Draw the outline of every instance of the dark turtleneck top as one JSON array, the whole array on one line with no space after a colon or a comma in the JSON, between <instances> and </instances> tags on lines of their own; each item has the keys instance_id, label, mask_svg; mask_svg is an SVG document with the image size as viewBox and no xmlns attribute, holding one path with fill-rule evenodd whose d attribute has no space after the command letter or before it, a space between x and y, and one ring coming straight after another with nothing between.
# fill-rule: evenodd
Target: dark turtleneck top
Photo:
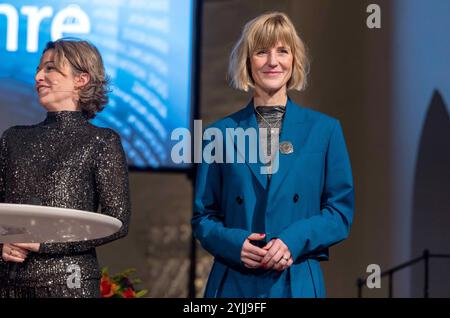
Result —
<instances>
[{"instance_id":1,"label":"dark turtleneck top","mask_svg":"<svg viewBox=\"0 0 450 318\"><path fill-rule=\"evenodd\" d=\"M261 135L260 143L263 147L267 147L266 153L271 158L267 166L270 166L270 163L273 159L274 154L271 153L271 146L279 136L281 133L282 125L284 117L286 110L286 106L255 106L255 113L257 120L259 128L267 128L267 137L265 141ZM270 182L272 174L270 173L266 176L268 176L268 181ZM275 128L277 130L272 130Z\"/></svg>"}]
</instances>

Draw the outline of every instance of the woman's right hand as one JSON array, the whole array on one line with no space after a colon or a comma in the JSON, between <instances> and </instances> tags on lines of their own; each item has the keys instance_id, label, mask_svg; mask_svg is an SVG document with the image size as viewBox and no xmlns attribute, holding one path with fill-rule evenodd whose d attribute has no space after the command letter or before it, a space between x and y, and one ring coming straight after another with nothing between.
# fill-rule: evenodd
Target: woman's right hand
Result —
<instances>
[{"instance_id":1,"label":"woman's right hand","mask_svg":"<svg viewBox=\"0 0 450 318\"><path fill-rule=\"evenodd\" d=\"M244 241L241 252L241 260L245 267L254 269L261 267L261 261L265 255L266 255L267 251L252 244L250 241L256 241L265 239L265 234L253 233Z\"/></svg>"},{"instance_id":2,"label":"woman's right hand","mask_svg":"<svg viewBox=\"0 0 450 318\"><path fill-rule=\"evenodd\" d=\"M7 262L23 263L27 256L29 251L20 247L8 243L4 243L2 246L2 259Z\"/></svg>"}]
</instances>

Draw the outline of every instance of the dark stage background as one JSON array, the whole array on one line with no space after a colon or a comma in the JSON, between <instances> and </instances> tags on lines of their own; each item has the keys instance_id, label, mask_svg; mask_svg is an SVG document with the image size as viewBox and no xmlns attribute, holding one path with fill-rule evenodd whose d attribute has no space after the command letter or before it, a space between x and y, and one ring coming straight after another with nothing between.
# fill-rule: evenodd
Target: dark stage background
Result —
<instances>
[{"instance_id":1,"label":"dark stage background","mask_svg":"<svg viewBox=\"0 0 450 318\"><path fill-rule=\"evenodd\" d=\"M382 271L421 255L426 247L433 253L450 253L450 124L450 32L450 0L380 0L376 1L356 0L204 0L203 5L200 56L201 66L197 71L200 78L198 110L206 125L246 105L250 95L231 89L227 84L226 75L229 53L243 26L250 19L266 11L276 10L288 13L308 47L312 62L308 88L304 93L292 93L291 97L297 102L340 119L350 154L355 182L356 207L354 223L349 239L330 249L330 262L323 263L328 297L357 297L356 279L365 275L368 264L378 264ZM133 210L129 237L98 249L100 263L115 272L134 266L150 297L187 297L190 263L192 188L190 179L184 173L134 172L130 174ZM422 297L424 264L420 263L395 275L393 289L394 297ZM431 259L430 264L430 297L450 297L450 259ZM198 247L196 261L197 276L195 280L196 294L201 296L211 264L211 257ZM381 9L381 29L369 29L366 24L367 5L377 3ZM364 289L363 297L387 297L389 283L383 278L380 289ZM7 90L7 84L1 83L0 91Z\"/></svg>"}]
</instances>

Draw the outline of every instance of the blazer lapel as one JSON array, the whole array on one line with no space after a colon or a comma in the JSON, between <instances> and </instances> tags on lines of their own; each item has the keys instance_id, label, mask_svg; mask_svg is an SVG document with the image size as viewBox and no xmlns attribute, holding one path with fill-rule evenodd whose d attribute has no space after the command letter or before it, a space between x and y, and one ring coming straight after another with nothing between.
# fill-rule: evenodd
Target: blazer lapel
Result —
<instances>
[{"instance_id":1,"label":"blazer lapel","mask_svg":"<svg viewBox=\"0 0 450 318\"><path fill-rule=\"evenodd\" d=\"M280 146L284 142L288 142L292 144L293 148L293 152L289 153L281 153L279 148L277 152L279 162L278 171L272 175L269 192L269 201L277 191L280 186L298 157L301 153L302 146L306 140L307 132L307 128L304 123L305 119L305 114L303 109L295 104L289 99L288 99L285 117L283 121L279 142Z\"/></svg>"},{"instance_id":2,"label":"blazer lapel","mask_svg":"<svg viewBox=\"0 0 450 318\"><path fill-rule=\"evenodd\" d=\"M236 145L236 141L233 137L233 144L238 154L241 158L245 158L245 162L252 172L255 177L263 188L266 189L267 185L267 175L261 173L263 167L264 167L259 157L259 127L257 123L252 99L245 109L241 118L237 123L237 127L230 127L233 128L242 128L244 131L249 128L256 130L256 138L253 139L251 138L246 139L245 147L242 149ZM250 151L254 151L256 154L256 162L252 162L255 160L250 160ZM227 135L228 138L232 138L230 133L228 130Z\"/></svg>"}]
</instances>

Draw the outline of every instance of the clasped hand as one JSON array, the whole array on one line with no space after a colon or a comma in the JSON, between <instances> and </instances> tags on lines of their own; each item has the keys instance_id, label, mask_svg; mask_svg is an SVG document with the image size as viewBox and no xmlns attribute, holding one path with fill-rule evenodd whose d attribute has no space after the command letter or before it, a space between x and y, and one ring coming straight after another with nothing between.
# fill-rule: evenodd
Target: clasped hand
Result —
<instances>
[{"instance_id":1,"label":"clasped hand","mask_svg":"<svg viewBox=\"0 0 450 318\"><path fill-rule=\"evenodd\" d=\"M256 246L251 243L251 241L259 241L265 239L265 234L252 233L245 241L242 247L241 254L241 260L245 267L253 269L260 268L281 271L285 270L293 264L293 260L288 247L281 239L277 238L270 241L262 248Z\"/></svg>"}]
</instances>

